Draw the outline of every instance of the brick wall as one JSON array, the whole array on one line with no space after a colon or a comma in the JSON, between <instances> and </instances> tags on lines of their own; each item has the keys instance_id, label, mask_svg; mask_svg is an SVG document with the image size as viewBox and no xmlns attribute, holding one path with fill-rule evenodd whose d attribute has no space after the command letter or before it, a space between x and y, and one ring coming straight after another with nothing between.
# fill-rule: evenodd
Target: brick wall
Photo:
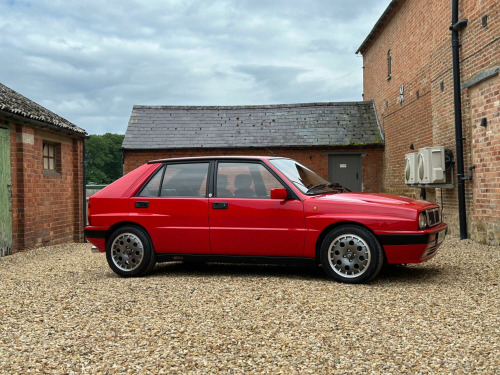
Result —
<instances>
[{"instance_id":1,"label":"brick wall","mask_svg":"<svg viewBox=\"0 0 500 375\"><path fill-rule=\"evenodd\" d=\"M479 242L500 244L500 112L500 76L495 76L477 85L469 90L471 106L472 140L473 144L472 151L472 162L476 167L472 184L474 197L472 222L476 224L473 228L473 234ZM481 126L481 119L486 119L486 127Z\"/></svg>"},{"instance_id":2,"label":"brick wall","mask_svg":"<svg viewBox=\"0 0 500 375\"><path fill-rule=\"evenodd\" d=\"M451 2L405 0L400 2L385 21L385 25L362 53L364 61L364 100L374 99L386 141L383 185L385 191L412 196L418 195L419 189L405 187L403 178L404 154L411 152L410 143L416 149L427 146L444 146L455 151L455 138L451 38L449 27L451 20ZM476 240L492 244L500 244L500 206L498 202L500 191L491 187L484 167L480 166L480 156L491 163L500 164L500 144L494 134L498 133L499 99L500 86L497 73L484 83L480 82L462 90L462 107L464 146L464 165L467 173L468 167L477 163L475 180L466 183L466 195L469 231ZM465 18L469 20L467 28L460 33L462 47L460 53L462 83L469 82L500 65L500 2L492 0L460 0L459 5L459 19ZM457 214L457 189L442 189L445 216L450 221L452 231L458 229ZM427 200L441 201L441 190L427 189ZM392 76L387 80L387 50L392 51ZM485 129L477 125L485 115L492 124ZM400 89L404 82L404 102L400 102ZM487 25L483 27L482 20L487 15ZM489 136L490 145L482 140Z\"/></svg>"},{"instance_id":3,"label":"brick wall","mask_svg":"<svg viewBox=\"0 0 500 375\"><path fill-rule=\"evenodd\" d=\"M273 148L270 150L279 156L291 158L310 168L321 175L328 180L328 155L332 153L349 152L359 152L362 156L363 191L376 192L381 192L382 186L383 148L379 147L369 148L330 148ZM125 174L129 172L150 160L180 157L205 156L242 155L254 156L265 155L271 155L267 149L253 148L247 149L220 149L208 150L192 149L170 150L136 151L124 151Z\"/></svg>"},{"instance_id":4,"label":"brick wall","mask_svg":"<svg viewBox=\"0 0 500 375\"><path fill-rule=\"evenodd\" d=\"M35 247L83 240L82 231L83 227L82 218L82 165L82 139L74 139L36 129L28 124L11 122L11 152L12 186L13 250L17 251ZM43 144L44 140L57 144L60 149L59 173L48 173L43 171Z\"/></svg>"}]
</instances>

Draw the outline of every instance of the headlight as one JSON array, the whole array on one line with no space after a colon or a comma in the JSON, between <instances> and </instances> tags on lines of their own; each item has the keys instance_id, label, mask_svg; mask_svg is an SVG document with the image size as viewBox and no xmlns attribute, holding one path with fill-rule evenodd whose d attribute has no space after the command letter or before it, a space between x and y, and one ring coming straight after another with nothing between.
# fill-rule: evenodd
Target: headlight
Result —
<instances>
[{"instance_id":1,"label":"headlight","mask_svg":"<svg viewBox=\"0 0 500 375\"><path fill-rule=\"evenodd\" d=\"M425 213L426 212L422 212L421 214L420 212L418 223L420 231L421 230L426 228L427 226L427 217Z\"/></svg>"}]
</instances>

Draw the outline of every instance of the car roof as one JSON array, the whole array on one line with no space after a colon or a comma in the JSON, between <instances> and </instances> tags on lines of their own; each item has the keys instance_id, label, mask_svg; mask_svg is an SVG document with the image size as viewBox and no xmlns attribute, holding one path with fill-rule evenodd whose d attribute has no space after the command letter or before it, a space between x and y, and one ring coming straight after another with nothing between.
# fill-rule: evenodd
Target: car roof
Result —
<instances>
[{"instance_id":1,"label":"car roof","mask_svg":"<svg viewBox=\"0 0 500 375\"><path fill-rule=\"evenodd\" d=\"M148 164L156 163L160 163L174 161L201 161L208 160L206 161L215 160L259 160L282 159L289 159L284 157L272 156L248 156L241 155L237 156L208 156L192 157L172 158L160 159L149 161Z\"/></svg>"}]
</instances>

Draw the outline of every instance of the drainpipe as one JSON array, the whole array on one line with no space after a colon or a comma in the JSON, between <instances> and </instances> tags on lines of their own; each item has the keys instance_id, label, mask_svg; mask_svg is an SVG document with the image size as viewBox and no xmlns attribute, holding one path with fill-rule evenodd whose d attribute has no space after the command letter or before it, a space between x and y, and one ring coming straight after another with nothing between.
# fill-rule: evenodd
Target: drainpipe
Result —
<instances>
[{"instance_id":1,"label":"drainpipe","mask_svg":"<svg viewBox=\"0 0 500 375\"><path fill-rule=\"evenodd\" d=\"M469 179L464 176L463 145L462 126L461 92L460 85L460 74L459 51L460 47L459 36L459 31L463 29L467 26L468 20L466 19L458 20L458 0L452 0L452 17L450 29L452 33L453 84L454 92L455 131L456 143L457 173L459 217L460 233L460 240L467 239L467 223L466 216L465 193L465 181Z\"/></svg>"}]
</instances>

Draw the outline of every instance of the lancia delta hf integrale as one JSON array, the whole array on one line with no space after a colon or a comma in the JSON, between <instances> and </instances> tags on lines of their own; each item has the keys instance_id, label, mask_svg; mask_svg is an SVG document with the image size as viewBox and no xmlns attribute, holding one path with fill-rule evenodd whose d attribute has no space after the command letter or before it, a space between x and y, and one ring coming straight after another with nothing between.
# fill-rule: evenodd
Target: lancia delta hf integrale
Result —
<instances>
[{"instance_id":1,"label":"lancia delta hf integrale","mask_svg":"<svg viewBox=\"0 0 500 375\"><path fill-rule=\"evenodd\" d=\"M284 263L321 265L327 274L338 281L348 283L364 283L375 277L384 263L391 264L420 263L433 257L446 235L447 225L441 221L440 206L427 202L393 195L349 192L337 184L333 184L294 160L277 157L202 157L152 161L134 170L89 198L88 217L89 224L85 229L86 238L101 252L105 252L110 268L119 276L141 276L147 274L157 262L178 261L257 263L265 264Z\"/></svg>"}]
</instances>

